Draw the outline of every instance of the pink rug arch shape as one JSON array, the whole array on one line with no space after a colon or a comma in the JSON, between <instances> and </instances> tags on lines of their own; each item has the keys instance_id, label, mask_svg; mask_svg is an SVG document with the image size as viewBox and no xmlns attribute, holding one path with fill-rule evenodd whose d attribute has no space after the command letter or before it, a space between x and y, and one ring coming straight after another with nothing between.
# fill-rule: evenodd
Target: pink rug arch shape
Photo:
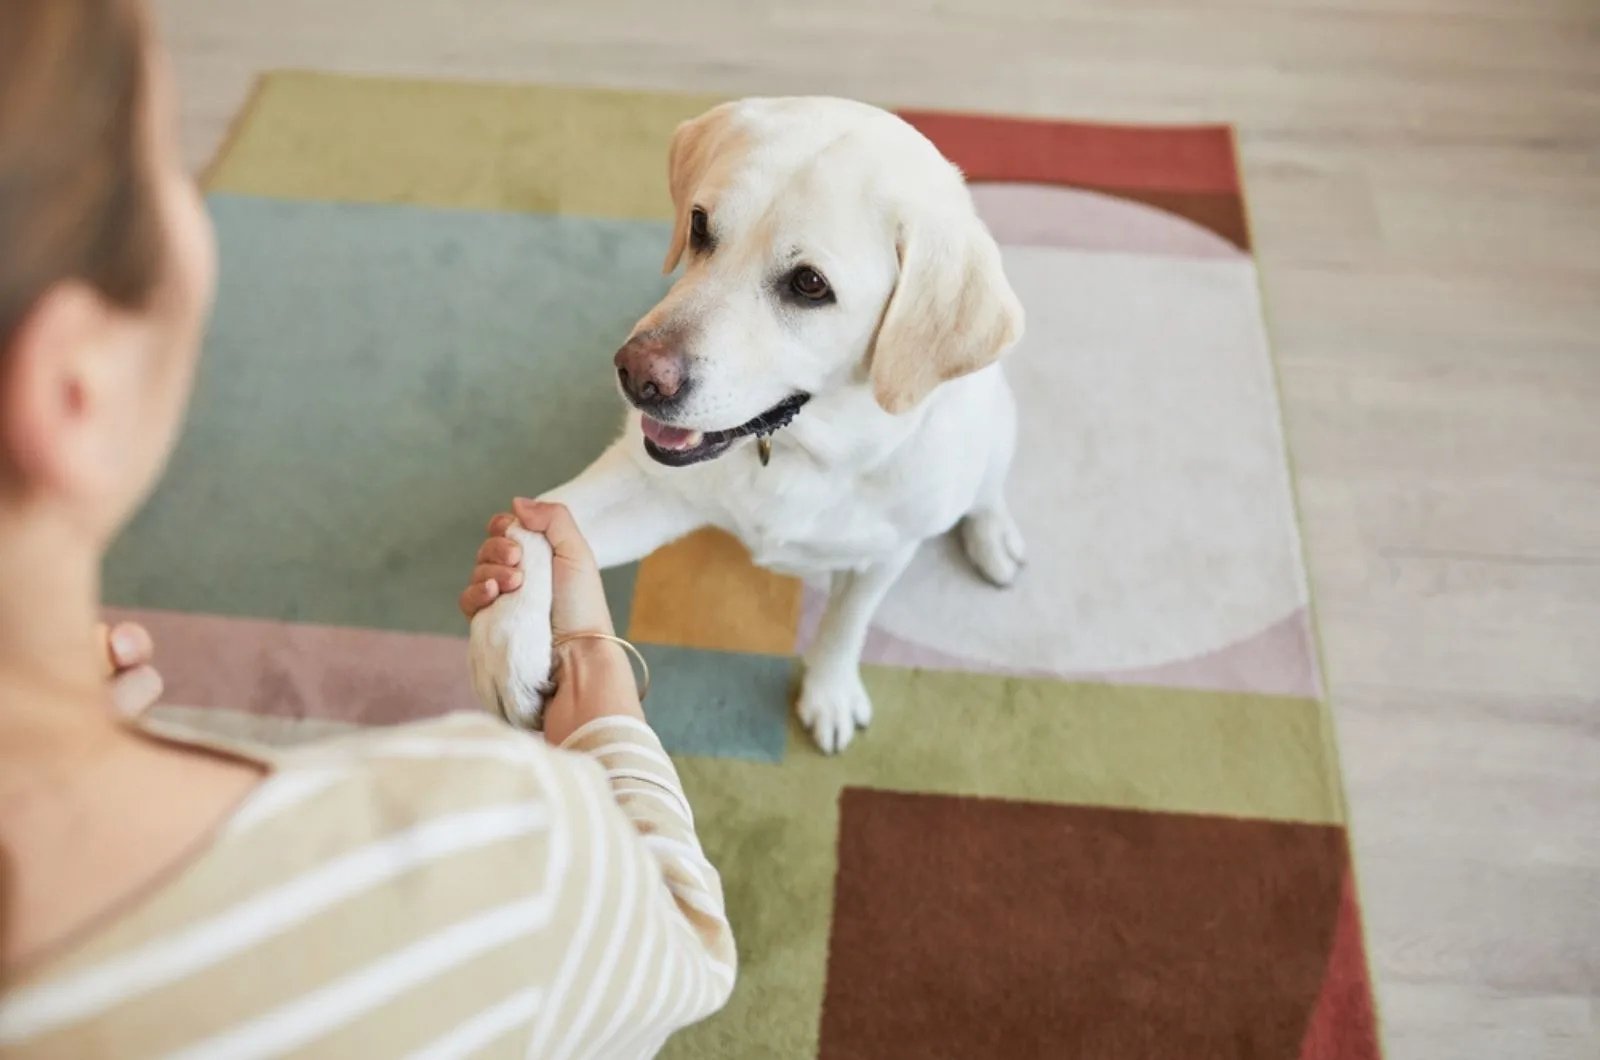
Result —
<instances>
[{"instance_id":1,"label":"pink rug arch shape","mask_svg":"<svg viewBox=\"0 0 1600 1060\"><path fill-rule=\"evenodd\" d=\"M1046 668L1009 667L923 645L876 627L869 631L863 661L872 665L1041 677L1103 683L1316 698L1322 693L1309 611L1302 606L1254 633L1222 647L1191 657L1134 669L1094 672L1062 672ZM803 652L813 636L825 602L825 596L809 586L804 597L797 651Z\"/></svg>"},{"instance_id":2,"label":"pink rug arch shape","mask_svg":"<svg viewBox=\"0 0 1600 1060\"><path fill-rule=\"evenodd\" d=\"M1115 252L1202 259L1247 259L1246 252L1214 231L1167 210L1110 193L1060 186L1027 183L979 182L970 187L980 215L1000 244L1023 246L1051 246L1088 251Z\"/></svg>"}]
</instances>

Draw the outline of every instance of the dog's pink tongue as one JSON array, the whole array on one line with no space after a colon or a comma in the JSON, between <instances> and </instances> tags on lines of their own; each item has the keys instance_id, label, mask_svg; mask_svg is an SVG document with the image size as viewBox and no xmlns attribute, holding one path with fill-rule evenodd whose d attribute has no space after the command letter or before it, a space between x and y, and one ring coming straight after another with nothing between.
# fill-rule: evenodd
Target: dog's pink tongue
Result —
<instances>
[{"instance_id":1,"label":"dog's pink tongue","mask_svg":"<svg viewBox=\"0 0 1600 1060\"><path fill-rule=\"evenodd\" d=\"M641 416L642 428L647 438L662 449L683 450L691 448L698 444L702 437L702 432L672 427L658 422L647 416Z\"/></svg>"}]
</instances>

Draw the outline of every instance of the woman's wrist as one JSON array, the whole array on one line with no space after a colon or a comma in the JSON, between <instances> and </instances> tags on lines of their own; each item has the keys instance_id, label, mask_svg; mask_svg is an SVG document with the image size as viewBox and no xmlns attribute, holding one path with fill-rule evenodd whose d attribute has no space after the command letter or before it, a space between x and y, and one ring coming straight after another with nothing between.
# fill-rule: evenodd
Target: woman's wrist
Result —
<instances>
[{"instance_id":1,"label":"woman's wrist","mask_svg":"<svg viewBox=\"0 0 1600 1060\"><path fill-rule=\"evenodd\" d=\"M555 677L558 687L545 709L545 732L549 743L558 744L584 724L601 716L624 716L644 719L632 663L626 651L616 643L596 638L568 640L557 648Z\"/></svg>"}]
</instances>

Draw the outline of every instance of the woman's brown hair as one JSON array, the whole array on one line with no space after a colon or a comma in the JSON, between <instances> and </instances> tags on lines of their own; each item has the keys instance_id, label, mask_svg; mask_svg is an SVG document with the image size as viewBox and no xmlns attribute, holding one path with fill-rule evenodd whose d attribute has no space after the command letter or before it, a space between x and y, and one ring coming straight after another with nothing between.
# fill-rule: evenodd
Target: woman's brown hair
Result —
<instances>
[{"instance_id":1,"label":"woman's brown hair","mask_svg":"<svg viewBox=\"0 0 1600 1060\"><path fill-rule=\"evenodd\" d=\"M140 0L0 0L0 356L35 302L57 282L74 279L86 282L115 304L133 308L148 298L160 277L162 240L148 157L146 24Z\"/></svg>"}]
</instances>

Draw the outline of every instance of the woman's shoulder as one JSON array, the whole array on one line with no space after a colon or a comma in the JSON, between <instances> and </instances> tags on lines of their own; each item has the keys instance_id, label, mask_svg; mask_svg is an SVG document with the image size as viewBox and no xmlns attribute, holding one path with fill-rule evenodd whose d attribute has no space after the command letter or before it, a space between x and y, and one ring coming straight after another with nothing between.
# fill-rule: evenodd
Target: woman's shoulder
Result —
<instances>
[{"instance_id":1,"label":"woman's shoulder","mask_svg":"<svg viewBox=\"0 0 1600 1060\"><path fill-rule=\"evenodd\" d=\"M277 755L280 763L290 765L303 761L320 762L343 756L366 761L401 760L426 757L430 754L497 761L525 762L548 750L542 738L514 729L484 713L459 711L427 719L396 725L374 726L286 748Z\"/></svg>"},{"instance_id":2,"label":"woman's shoulder","mask_svg":"<svg viewBox=\"0 0 1600 1060\"><path fill-rule=\"evenodd\" d=\"M453 813L484 804L546 798L566 770L554 751L538 737L512 729L485 715L459 713L419 722L370 729L291 748L274 754L271 775L236 815L233 830L250 824L287 798L293 803L342 803L342 824L349 829L362 818L373 827L393 827L428 815ZM314 791L316 796L295 794Z\"/></svg>"},{"instance_id":3,"label":"woman's shoulder","mask_svg":"<svg viewBox=\"0 0 1600 1060\"><path fill-rule=\"evenodd\" d=\"M494 805L548 801L555 792L573 784L574 757L550 748L540 737L511 728L485 714L459 712L401 725L365 728L295 744L277 744L223 727L212 729L201 721L146 720L148 734L169 742L256 761L267 766L267 775L227 820L217 837L220 846L249 833L250 840L278 832L293 851L317 848L308 838L322 832L334 837L385 834L437 816L448 816Z\"/></svg>"},{"instance_id":4,"label":"woman's shoulder","mask_svg":"<svg viewBox=\"0 0 1600 1060\"><path fill-rule=\"evenodd\" d=\"M154 1012L169 1013L168 991L205 999L205 1022L249 1021L260 1015L261 1003L303 992L305 982L355 975L417 941L560 884L552 868L553 834L563 831L565 762L539 739L483 716L464 715L352 734L263 755L271 771L205 843L154 886L125 902L91 931L8 987L8 1016L44 1033L111 1012L92 990L112 969L143 969L114 1000L152 1004L114 1010L145 1027ZM61 1016L59 997L85 998L70 1020ZM43 1055L75 1055L66 1048Z\"/></svg>"},{"instance_id":5,"label":"woman's shoulder","mask_svg":"<svg viewBox=\"0 0 1600 1060\"><path fill-rule=\"evenodd\" d=\"M342 726L334 731L301 731L299 726L241 724L231 712L213 725L206 712L190 711L180 716L158 709L140 721L140 728L148 735L168 743L264 764L273 776L306 768L380 766L411 761L473 761L525 765L550 752L541 738L513 729L483 713L459 711L398 725Z\"/></svg>"},{"instance_id":6,"label":"woman's shoulder","mask_svg":"<svg viewBox=\"0 0 1600 1060\"><path fill-rule=\"evenodd\" d=\"M141 937L159 933L252 893L300 878L373 879L427 865L479 845L539 846L547 838L568 783L565 765L541 739L509 728L487 716L455 715L421 722L372 729L263 754L270 772L222 823L214 834L119 926ZM195 746L209 746L202 736L194 738ZM119 945L113 931L103 941Z\"/></svg>"}]
</instances>

